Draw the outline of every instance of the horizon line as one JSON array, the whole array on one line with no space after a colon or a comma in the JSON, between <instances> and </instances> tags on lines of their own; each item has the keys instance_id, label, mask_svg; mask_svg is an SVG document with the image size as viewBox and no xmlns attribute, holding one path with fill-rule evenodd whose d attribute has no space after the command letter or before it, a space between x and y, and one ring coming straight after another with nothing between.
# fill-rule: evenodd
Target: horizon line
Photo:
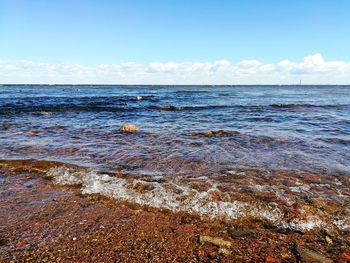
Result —
<instances>
[{"instance_id":1,"label":"horizon line","mask_svg":"<svg viewBox=\"0 0 350 263\"><path fill-rule=\"evenodd\" d=\"M160 86L158 87L165 86L201 86L216 87L231 86L229 87L238 86L350 86L350 82L349 84L298 84L300 83L292 84L97 84L99 83L91 84L74 84L70 83L64 84L54 84L42 83L38 84L32 83L28 84L20 83L15 83L8 84L4 83L0 83L0 86Z\"/></svg>"}]
</instances>

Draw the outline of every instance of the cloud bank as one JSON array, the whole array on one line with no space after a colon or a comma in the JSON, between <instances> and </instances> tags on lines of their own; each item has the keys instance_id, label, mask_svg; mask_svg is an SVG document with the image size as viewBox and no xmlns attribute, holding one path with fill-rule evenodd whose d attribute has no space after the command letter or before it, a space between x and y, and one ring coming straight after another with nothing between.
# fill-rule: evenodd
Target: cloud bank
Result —
<instances>
[{"instance_id":1,"label":"cloud bank","mask_svg":"<svg viewBox=\"0 0 350 263\"><path fill-rule=\"evenodd\" d=\"M14 84L18 83L27 84L296 84L301 80L303 84L350 84L350 62L342 61L325 61L320 53L315 55L305 56L302 61L296 62L285 60L272 64L263 63L257 60L245 60L238 63L232 63L226 60L220 60L212 62L185 62L181 63L169 62L165 63L157 62L146 64L131 62L116 64L87 65L68 63L49 63L29 61L8 61L0 60L0 84Z\"/></svg>"}]
</instances>

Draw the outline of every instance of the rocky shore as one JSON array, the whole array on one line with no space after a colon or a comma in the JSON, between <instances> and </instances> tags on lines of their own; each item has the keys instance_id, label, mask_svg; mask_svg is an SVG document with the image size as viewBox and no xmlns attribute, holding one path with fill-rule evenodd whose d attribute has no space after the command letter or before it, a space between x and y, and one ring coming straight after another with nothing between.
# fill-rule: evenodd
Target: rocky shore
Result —
<instances>
[{"instance_id":1,"label":"rocky shore","mask_svg":"<svg viewBox=\"0 0 350 263\"><path fill-rule=\"evenodd\" d=\"M45 175L49 169L60 164L54 162L36 161L0 161L0 262L168 262L335 262L350 262L350 236L348 231L318 229L309 231L300 231L277 228L263 220L235 220L229 221L207 219L181 212L176 213L121 201L99 195L83 195L78 187L54 185Z\"/></svg>"}]
</instances>

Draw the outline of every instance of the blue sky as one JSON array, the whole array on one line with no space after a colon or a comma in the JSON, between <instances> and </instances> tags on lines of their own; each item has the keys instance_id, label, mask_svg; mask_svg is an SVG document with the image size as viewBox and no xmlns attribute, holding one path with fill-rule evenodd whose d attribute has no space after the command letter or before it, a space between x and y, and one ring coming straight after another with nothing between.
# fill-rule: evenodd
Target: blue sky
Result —
<instances>
[{"instance_id":1,"label":"blue sky","mask_svg":"<svg viewBox=\"0 0 350 263\"><path fill-rule=\"evenodd\" d=\"M141 64L156 62L168 63L198 62L202 63L225 60L235 63L245 60L256 60L265 63L276 63L283 60L300 61L306 56L322 53L322 58L327 61L350 61L350 0L252 0L239 1L227 0L126 0L122 1L90 0L28 0L24 1L10 0L0 0L0 60L10 63L23 60L50 63L77 63L83 65L118 64L132 61Z\"/></svg>"},{"instance_id":2,"label":"blue sky","mask_svg":"<svg viewBox=\"0 0 350 263\"><path fill-rule=\"evenodd\" d=\"M204 61L220 59L235 61L246 59L257 59L266 62L273 62L283 59L299 59L308 54L321 53L327 59L350 60L350 1L342 0L263 0L230 1L220 0L128 0L120 1L34 0L30 1L2 0L0 6L0 27L1 33L0 50L2 59L18 59L68 61L82 63L115 63L129 61L136 61L144 63L155 61Z\"/></svg>"}]
</instances>

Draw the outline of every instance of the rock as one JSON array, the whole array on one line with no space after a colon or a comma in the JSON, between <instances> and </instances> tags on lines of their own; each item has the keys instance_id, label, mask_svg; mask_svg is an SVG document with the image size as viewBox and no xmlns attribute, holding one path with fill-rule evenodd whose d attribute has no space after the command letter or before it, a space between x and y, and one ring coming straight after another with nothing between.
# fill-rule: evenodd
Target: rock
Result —
<instances>
[{"instance_id":1,"label":"rock","mask_svg":"<svg viewBox=\"0 0 350 263\"><path fill-rule=\"evenodd\" d=\"M214 133L212 131L206 130L207 131L203 131L199 134L201 134L208 137L214 136Z\"/></svg>"},{"instance_id":2,"label":"rock","mask_svg":"<svg viewBox=\"0 0 350 263\"><path fill-rule=\"evenodd\" d=\"M295 257L294 256L290 251L288 251L280 253L280 256L283 260L283 262L289 262L293 260L291 259Z\"/></svg>"},{"instance_id":3,"label":"rock","mask_svg":"<svg viewBox=\"0 0 350 263\"><path fill-rule=\"evenodd\" d=\"M221 224L220 224L215 223L211 225L211 227L214 231L218 232L222 232L225 231L225 226Z\"/></svg>"},{"instance_id":4,"label":"rock","mask_svg":"<svg viewBox=\"0 0 350 263\"><path fill-rule=\"evenodd\" d=\"M55 211L52 215L52 217L57 217L61 216L65 214L65 210L61 209L59 209Z\"/></svg>"},{"instance_id":5,"label":"rock","mask_svg":"<svg viewBox=\"0 0 350 263\"><path fill-rule=\"evenodd\" d=\"M207 248L207 251L206 251L209 257L211 258L215 258L217 256L218 252L215 248L211 247Z\"/></svg>"},{"instance_id":6,"label":"rock","mask_svg":"<svg viewBox=\"0 0 350 263\"><path fill-rule=\"evenodd\" d=\"M337 229L335 228L330 228L326 229L327 236L328 234L329 236L334 238L339 236L339 233Z\"/></svg>"},{"instance_id":7,"label":"rock","mask_svg":"<svg viewBox=\"0 0 350 263\"><path fill-rule=\"evenodd\" d=\"M20 241L16 243L15 247L18 248L23 246L26 244L22 241Z\"/></svg>"},{"instance_id":8,"label":"rock","mask_svg":"<svg viewBox=\"0 0 350 263\"><path fill-rule=\"evenodd\" d=\"M271 256L267 256L265 260L266 263L278 263L279 261L278 260Z\"/></svg>"},{"instance_id":9,"label":"rock","mask_svg":"<svg viewBox=\"0 0 350 263\"><path fill-rule=\"evenodd\" d=\"M179 107L170 105L168 106L161 106L157 107L158 109L166 111L173 111L182 110L182 107Z\"/></svg>"},{"instance_id":10,"label":"rock","mask_svg":"<svg viewBox=\"0 0 350 263\"><path fill-rule=\"evenodd\" d=\"M218 252L220 254L225 255L229 255L233 252L232 251L225 248L220 248Z\"/></svg>"},{"instance_id":11,"label":"rock","mask_svg":"<svg viewBox=\"0 0 350 263\"><path fill-rule=\"evenodd\" d=\"M288 142L288 139L286 138L275 138L275 141L280 142Z\"/></svg>"},{"instance_id":12,"label":"rock","mask_svg":"<svg viewBox=\"0 0 350 263\"><path fill-rule=\"evenodd\" d=\"M11 123L6 122L2 122L0 125L0 129L5 130L9 130L11 125L9 124Z\"/></svg>"},{"instance_id":13,"label":"rock","mask_svg":"<svg viewBox=\"0 0 350 263\"><path fill-rule=\"evenodd\" d=\"M25 134L29 136L34 136L40 133L38 132L40 131L31 130L23 132Z\"/></svg>"},{"instance_id":14,"label":"rock","mask_svg":"<svg viewBox=\"0 0 350 263\"><path fill-rule=\"evenodd\" d=\"M328 213L335 213L338 211L342 210L343 208L339 205L333 202L328 202L321 198L317 198L312 201L313 206L314 206L319 209Z\"/></svg>"},{"instance_id":15,"label":"rock","mask_svg":"<svg viewBox=\"0 0 350 263\"><path fill-rule=\"evenodd\" d=\"M52 125L54 126L50 126L49 129L54 130L58 130L65 129L65 126L59 125Z\"/></svg>"},{"instance_id":16,"label":"rock","mask_svg":"<svg viewBox=\"0 0 350 263\"><path fill-rule=\"evenodd\" d=\"M5 239L1 238L0 239L0 246L3 246L7 244L5 243L7 243Z\"/></svg>"},{"instance_id":17,"label":"rock","mask_svg":"<svg viewBox=\"0 0 350 263\"><path fill-rule=\"evenodd\" d=\"M124 132L132 133L140 131L139 130L139 129L136 125L129 123L125 123L127 124L123 124L119 129L119 131Z\"/></svg>"},{"instance_id":18,"label":"rock","mask_svg":"<svg viewBox=\"0 0 350 263\"><path fill-rule=\"evenodd\" d=\"M341 257L347 260L350 260L350 254L348 254L344 252L344 253L341 254Z\"/></svg>"},{"instance_id":19,"label":"rock","mask_svg":"<svg viewBox=\"0 0 350 263\"><path fill-rule=\"evenodd\" d=\"M325 239L328 245L333 245L333 242L331 238L327 236L326 235Z\"/></svg>"},{"instance_id":20,"label":"rock","mask_svg":"<svg viewBox=\"0 0 350 263\"><path fill-rule=\"evenodd\" d=\"M297 250L299 254L302 263L303 262L307 262L322 263L332 263L333 261L322 254L318 252L311 250L301 246L297 246Z\"/></svg>"},{"instance_id":21,"label":"rock","mask_svg":"<svg viewBox=\"0 0 350 263\"><path fill-rule=\"evenodd\" d=\"M176 231L177 233L188 234L192 234L196 231L195 230L193 226L188 224L189 225L183 225L177 228Z\"/></svg>"},{"instance_id":22,"label":"rock","mask_svg":"<svg viewBox=\"0 0 350 263\"><path fill-rule=\"evenodd\" d=\"M200 249L198 252L198 256L202 258L206 256L206 254L204 250Z\"/></svg>"},{"instance_id":23,"label":"rock","mask_svg":"<svg viewBox=\"0 0 350 263\"><path fill-rule=\"evenodd\" d=\"M222 238L217 237L213 237L201 235L199 238L199 242L202 243L210 243L217 246L223 248L221 247L231 248L232 246L232 242L223 240Z\"/></svg>"},{"instance_id":24,"label":"rock","mask_svg":"<svg viewBox=\"0 0 350 263\"><path fill-rule=\"evenodd\" d=\"M216 130L213 131L209 130L200 131L198 135L200 135L208 137L230 137L234 136L239 135L239 132L235 131Z\"/></svg>"},{"instance_id":25,"label":"rock","mask_svg":"<svg viewBox=\"0 0 350 263\"><path fill-rule=\"evenodd\" d=\"M256 235L257 231L253 229L236 229L232 227L233 228L229 228L228 232L232 238L238 238L247 237L251 237L255 235Z\"/></svg>"}]
</instances>

